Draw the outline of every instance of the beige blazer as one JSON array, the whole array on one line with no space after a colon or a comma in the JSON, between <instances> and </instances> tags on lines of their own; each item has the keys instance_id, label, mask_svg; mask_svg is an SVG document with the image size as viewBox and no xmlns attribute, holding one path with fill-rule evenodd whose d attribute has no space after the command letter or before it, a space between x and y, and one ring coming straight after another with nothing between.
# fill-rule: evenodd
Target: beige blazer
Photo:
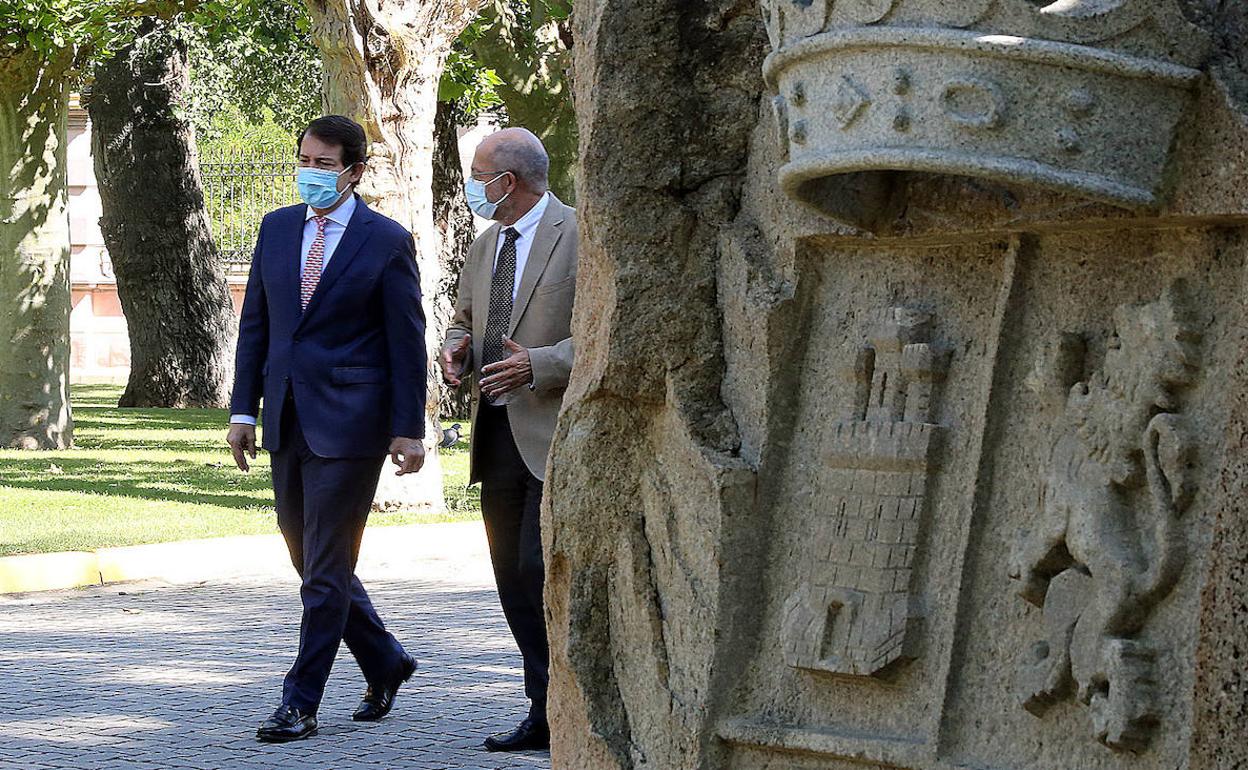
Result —
<instances>
[{"instance_id":1,"label":"beige blazer","mask_svg":"<svg viewBox=\"0 0 1248 770\"><path fill-rule=\"evenodd\" d=\"M571 322L575 292L578 236L576 212L552 195L535 234L510 317L509 337L529 351L533 374L533 388L522 387L514 391L506 408L516 444L529 472L544 481L547 458L574 357ZM480 481L475 449L477 412L480 397L478 363L481 359L488 314L495 254L502 226L497 222L474 240L460 276L456 312L447 332L446 345L458 343L466 333L473 337L464 372L471 373L473 421L470 484Z\"/></svg>"}]
</instances>

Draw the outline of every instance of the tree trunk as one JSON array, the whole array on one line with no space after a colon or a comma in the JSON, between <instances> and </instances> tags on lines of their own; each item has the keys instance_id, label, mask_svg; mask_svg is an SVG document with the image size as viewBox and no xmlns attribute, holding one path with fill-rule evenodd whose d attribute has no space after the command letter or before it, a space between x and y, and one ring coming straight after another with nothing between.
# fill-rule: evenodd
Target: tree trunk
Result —
<instances>
[{"instance_id":1,"label":"tree trunk","mask_svg":"<svg viewBox=\"0 0 1248 770\"><path fill-rule=\"evenodd\" d=\"M442 386L436 360L445 331L445 318L438 313L437 298L445 282L441 265L442 239L434 224L432 191L435 119L439 79L452 43L477 13L485 0L305 0L313 20L313 34L324 59L324 92L326 112L350 116L363 126L371 143L369 168L360 192L374 208L407 227L414 235L428 322L427 345L429 353L428 435L433 437ZM383 507L399 506L444 507L440 463L436 452L431 452L423 472L403 483L384 471L376 503Z\"/></svg>"},{"instance_id":2,"label":"tree trunk","mask_svg":"<svg viewBox=\"0 0 1248 770\"><path fill-rule=\"evenodd\" d=\"M23 52L0 60L0 305L0 447L31 449L59 449L72 445L72 424L69 401L69 319L71 304L69 273L70 244L68 214L66 155L68 100L66 71L71 53L67 52L57 61L47 61Z\"/></svg>"},{"instance_id":3,"label":"tree trunk","mask_svg":"<svg viewBox=\"0 0 1248 770\"><path fill-rule=\"evenodd\" d=\"M178 112L190 83L185 45L175 40L165 25L149 21L137 40L97 67L94 88L88 107L93 126L93 154L103 209L101 227L114 269L130 340L131 366L128 384L119 404L123 407L217 407L226 404L232 371L231 355L236 323L224 268L208 227L193 128Z\"/></svg>"},{"instance_id":4,"label":"tree trunk","mask_svg":"<svg viewBox=\"0 0 1248 770\"><path fill-rule=\"evenodd\" d=\"M435 118L435 151L432 182L434 223L442 244L440 258L442 277L441 286L433 301L438 327L444 328L453 314L458 290L458 278L475 235L474 219L464 197L462 161L459 150L458 133L462 112L455 102L439 101ZM466 388L443 388L439 415L445 420L464 419L470 410L470 390Z\"/></svg>"}]
</instances>

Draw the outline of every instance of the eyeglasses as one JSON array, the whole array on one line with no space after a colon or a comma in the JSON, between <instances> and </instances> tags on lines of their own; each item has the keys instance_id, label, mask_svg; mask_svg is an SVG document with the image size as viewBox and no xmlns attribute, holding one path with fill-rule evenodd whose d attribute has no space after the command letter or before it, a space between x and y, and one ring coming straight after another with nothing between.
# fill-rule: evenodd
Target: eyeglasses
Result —
<instances>
[{"instance_id":1,"label":"eyeglasses","mask_svg":"<svg viewBox=\"0 0 1248 770\"><path fill-rule=\"evenodd\" d=\"M475 179L479 177L487 176L492 178L486 182L488 184L496 180L506 174L515 173L509 170L503 170L499 171L489 171L473 172L469 175Z\"/></svg>"}]
</instances>

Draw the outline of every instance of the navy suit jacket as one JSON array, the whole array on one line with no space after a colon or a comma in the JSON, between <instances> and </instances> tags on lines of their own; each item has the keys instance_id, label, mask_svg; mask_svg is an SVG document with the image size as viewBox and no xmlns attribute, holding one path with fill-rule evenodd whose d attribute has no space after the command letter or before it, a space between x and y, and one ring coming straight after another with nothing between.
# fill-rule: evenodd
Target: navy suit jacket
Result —
<instances>
[{"instance_id":1,"label":"navy suit jacket","mask_svg":"<svg viewBox=\"0 0 1248 770\"><path fill-rule=\"evenodd\" d=\"M264 400L263 448L271 452L281 449L282 414L287 392L293 392L297 415L308 446L316 455L329 458L358 458L385 455L392 437L424 438L427 365L424 316L412 236L405 228L359 202L305 311L300 309L301 251L306 207L298 204L266 214L259 231L241 315L231 413L257 415Z\"/></svg>"}]
</instances>

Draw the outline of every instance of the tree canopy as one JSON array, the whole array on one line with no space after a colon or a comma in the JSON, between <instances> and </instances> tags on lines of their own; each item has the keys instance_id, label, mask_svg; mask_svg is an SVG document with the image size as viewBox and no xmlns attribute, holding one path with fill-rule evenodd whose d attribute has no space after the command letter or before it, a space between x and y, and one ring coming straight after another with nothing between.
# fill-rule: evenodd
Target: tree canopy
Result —
<instances>
[{"instance_id":1,"label":"tree canopy","mask_svg":"<svg viewBox=\"0 0 1248 770\"><path fill-rule=\"evenodd\" d=\"M460 35L452 49L441 80L439 98L444 101L457 101L466 120L474 120L483 112L500 107L504 104L504 93L548 87L555 81L561 86L570 63L571 34L570 25L572 8L570 0L492 0L473 23ZM498 49L504 46L511 50L505 53Z\"/></svg>"},{"instance_id":2,"label":"tree canopy","mask_svg":"<svg viewBox=\"0 0 1248 770\"><path fill-rule=\"evenodd\" d=\"M289 121L296 112L301 117L319 106L319 56L311 41L308 16L301 0L0 0L0 57L35 54L46 60L58 60L73 51L73 64L84 74L92 62L102 60L133 40L144 18L157 17L171 22L171 29L185 38L200 62L196 75L206 87L238 105L249 118L258 118L268 108L282 124ZM205 114L215 105L204 105Z\"/></svg>"},{"instance_id":3,"label":"tree canopy","mask_svg":"<svg viewBox=\"0 0 1248 770\"><path fill-rule=\"evenodd\" d=\"M241 128L238 117L251 127L276 126L287 134L296 132L321 112L322 61L311 35L311 22L302 0L234 0L210 4L196 12L186 25L192 71L191 117L202 139L216 139L224 132Z\"/></svg>"},{"instance_id":4,"label":"tree canopy","mask_svg":"<svg viewBox=\"0 0 1248 770\"><path fill-rule=\"evenodd\" d=\"M472 25L457 40L441 82L440 99L458 101L463 115L471 122L483 111L499 110L505 125L526 126L542 139L551 157L551 188L567 202L574 199L573 176L577 150L577 131L571 96L571 3L567 0L492 0Z\"/></svg>"},{"instance_id":5,"label":"tree canopy","mask_svg":"<svg viewBox=\"0 0 1248 770\"><path fill-rule=\"evenodd\" d=\"M145 16L169 17L203 4L197 0L0 0L0 56L9 56L20 53L35 53L46 59L59 59L68 49L76 52L78 65L84 64L86 58L107 55L117 47L124 44L134 32L136 21Z\"/></svg>"}]
</instances>

